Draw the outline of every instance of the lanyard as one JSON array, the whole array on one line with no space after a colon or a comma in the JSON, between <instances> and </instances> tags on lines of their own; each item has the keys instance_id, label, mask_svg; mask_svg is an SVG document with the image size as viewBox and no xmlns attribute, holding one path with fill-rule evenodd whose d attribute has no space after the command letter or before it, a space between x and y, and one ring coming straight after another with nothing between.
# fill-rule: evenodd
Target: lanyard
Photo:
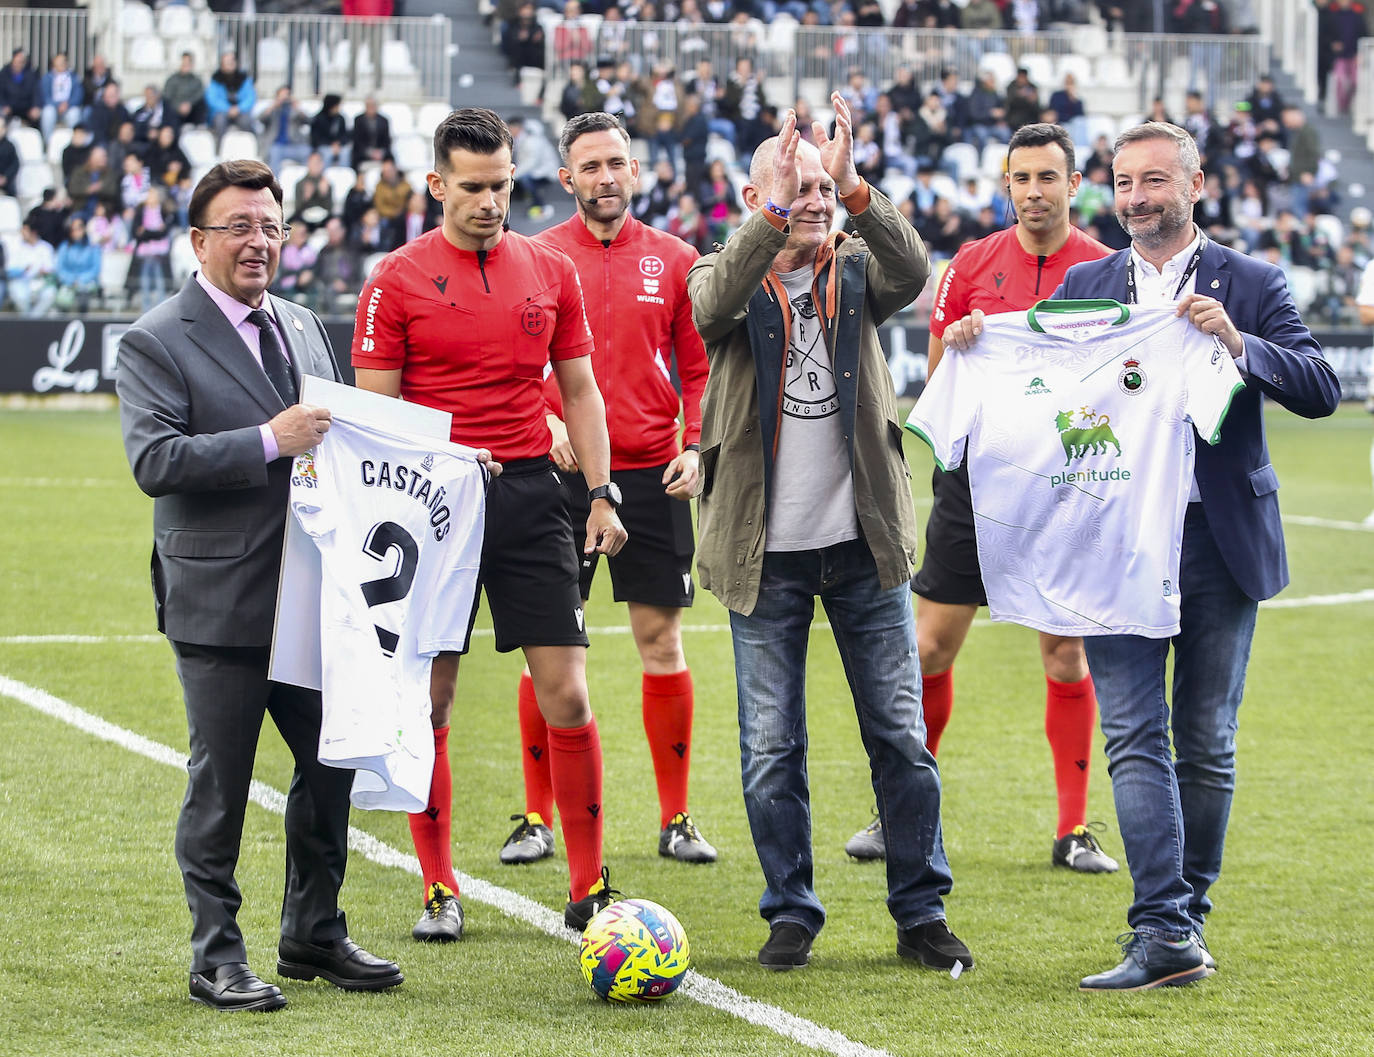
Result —
<instances>
[{"instance_id":1,"label":"lanyard","mask_svg":"<svg viewBox=\"0 0 1374 1057\"><path fill-rule=\"evenodd\" d=\"M1201 234L1197 248L1191 257L1173 294L1173 300L1177 301L1184 288L1195 273L1199 267L1201 256L1207 244L1207 235ZM1128 257L1126 279L1127 287L1126 304L1134 304L1138 302L1134 255L1129 253Z\"/></svg>"}]
</instances>

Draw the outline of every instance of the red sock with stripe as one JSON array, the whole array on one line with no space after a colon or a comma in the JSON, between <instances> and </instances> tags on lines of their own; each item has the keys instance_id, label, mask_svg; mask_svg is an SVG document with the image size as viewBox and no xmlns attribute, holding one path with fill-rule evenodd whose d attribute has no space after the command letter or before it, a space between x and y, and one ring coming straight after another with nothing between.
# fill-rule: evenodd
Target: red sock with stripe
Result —
<instances>
[{"instance_id":1,"label":"red sock with stripe","mask_svg":"<svg viewBox=\"0 0 1374 1057\"><path fill-rule=\"evenodd\" d=\"M1092 739L1097 713L1093 681L1090 674L1079 681L1070 683L1058 682L1046 676L1047 692L1045 731L1052 751L1058 804L1058 818L1056 838L1061 838L1085 823Z\"/></svg>"},{"instance_id":2,"label":"red sock with stripe","mask_svg":"<svg viewBox=\"0 0 1374 1057\"><path fill-rule=\"evenodd\" d=\"M694 707L693 685L690 670L684 669L678 672L666 674L644 673L642 680L642 717L653 763L660 806L661 828L665 828L677 813L687 813L691 739Z\"/></svg>"},{"instance_id":3,"label":"red sock with stripe","mask_svg":"<svg viewBox=\"0 0 1374 1057\"><path fill-rule=\"evenodd\" d=\"M552 786L569 865L571 897L575 900L583 898L600 878L602 863L602 752L595 718L585 725L573 728L548 727Z\"/></svg>"},{"instance_id":4,"label":"red sock with stripe","mask_svg":"<svg viewBox=\"0 0 1374 1057\"><path fill-rule=\"evenodd\" d=\"M949 721L952 710L953 700L952 668L935 675L922 675L922 703L926 733L926 742L930 752L935 756L942 735Z\"/></svg>"},{"instance_id":5,"label":"red sock with stripe","mask_svg":"<svg viewBox=\"0 0 1374 1057\"><path fill-rule=\"evenodd\" d=\"M532 678L527 671L521 675L518 692L518 716L522 747L521 756L525 795L525 811L527 815L538 814L545 825L552 825L554 800L550 770L548 726L539 708Z\"/></svg>"},{"instance_id":6,"label":"red sock with stripe","mask_svg":"<svg viewBox=\"0 0 1374 1057\"><path fill-rule=\"evenodd\" d=\"M449 727L434 728L435 761L428 805L425 811L408 815L410 830L422 872L424 891L426 900L432 883L441 883L458 896L459 888L453 871L451 845L452 778L448 750Z\"/></svg>"}]
</instances>

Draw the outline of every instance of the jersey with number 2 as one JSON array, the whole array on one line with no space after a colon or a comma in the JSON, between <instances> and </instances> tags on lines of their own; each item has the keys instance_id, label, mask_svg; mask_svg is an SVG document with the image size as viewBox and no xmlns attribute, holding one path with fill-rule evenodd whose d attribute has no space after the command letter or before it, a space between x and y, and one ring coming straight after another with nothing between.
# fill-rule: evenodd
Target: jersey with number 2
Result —
<instances>
[{"instance_id":1,"label":"jersey with number 2","mask_svg":"<svg viewBox=\"0 0 1374 1057\"><path fill-rule=\"evenodd\" d=\"M434 654L464 649L473 607L482 541L486 475L473 450L447 442L389 431L336 417L320 445L295 459L290 507L321 553L323 573L321 632L323 659L323 714L318 758L328 765L356 769L351 802L361 808L419 812L427 806L434 759L429 690L430 668Z\"/></svg>"}]
</instances>

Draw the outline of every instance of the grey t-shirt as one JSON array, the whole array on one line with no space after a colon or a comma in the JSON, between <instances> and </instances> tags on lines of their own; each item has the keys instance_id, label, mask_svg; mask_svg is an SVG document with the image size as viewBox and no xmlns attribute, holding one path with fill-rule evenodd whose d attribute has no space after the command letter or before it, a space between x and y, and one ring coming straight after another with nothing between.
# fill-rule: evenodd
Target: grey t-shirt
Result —
<instances>
[{"instance_id":1,"label":"grey t-shirt","mask_svg":"<svg viewBox=\"0 0 1374 1057\"><path fill-rule=\"evenodd\" d=\"M792 317L780 421L780 431L768 506L765 551L792 551L817 549L860 537L847 444L841 430L837 390L829 353L812 297L813 268L809 266L778 275L790 299Z\"/></svg>"}]
</instances>

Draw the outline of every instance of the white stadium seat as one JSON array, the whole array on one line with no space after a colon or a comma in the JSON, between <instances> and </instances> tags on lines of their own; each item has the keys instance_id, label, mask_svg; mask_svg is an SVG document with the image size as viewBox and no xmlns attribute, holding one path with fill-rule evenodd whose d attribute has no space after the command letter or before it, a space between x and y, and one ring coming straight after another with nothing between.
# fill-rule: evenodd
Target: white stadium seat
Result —
<instances>
[{"instance_id":1,"label":"white stadium seat","mask_svg":"<svg viewBox=\"0 0 1374 1057\"><path fill-rule=\"evenodd\" d=\"M219 160L235 160L250 159L261 160L257 136L250 132L241 129L231 128L223 135L218 153Z\"/></svg>"},{"instance_id":2,"label":"white stadium seat","mask_svg":"<svg viewBox=\"0 0 1374 1057\"><path fill-rule=\"evenodd\" d=\"M163 38L167 39L191 35L194 31L194 19L189 7L185 4L168 3L158 12L158 32Z\"/></svg>"},{"instance_id":3,"label":"white stadium seat","mask_svg":"<svg viewBox=\"0 0 1374 1057\"><path fill-rule=\"evenodd\" d=\"M7 137L14 146L21 162L44 161L46 156L41 132L36 128L21 124L17 124L9 130Z\"/></svg>"},{"instance_id":4,"label":"white stadium seat","mask_svg":"<svg viewBox=\"0 0 1374 1057\"><path fill-rule=\"evenodd\" d=\"M217 161L217 149L213 133L206 129L188 127L182 131L179 142L182 149L193 168L202 166L207 167L212 166Z\"/></svg>"},{"instance_id":5,"label":"white stadium seat","mask_svg":"<svg viewBox=\"0 0 1374 1057\"><path fill-rule=\"evenodd\" d=\"M126 0L119 13L118 22L119 28L126 40L132 40L142 37L155 37L155 29L152 11L148 5L137 0Z\"/></svg>"},{"instance_id":6,"label":"white stadium seat","mask_svg":"<svg viewBox=\"0 0 1374 1057\"><path fill-rule=\"evenodd\" d=\"M0 234L13 234L19 232L22 224L22 215L20 205L17 199L8 195L0 196Z\"/></svg>"}]
</instances>

